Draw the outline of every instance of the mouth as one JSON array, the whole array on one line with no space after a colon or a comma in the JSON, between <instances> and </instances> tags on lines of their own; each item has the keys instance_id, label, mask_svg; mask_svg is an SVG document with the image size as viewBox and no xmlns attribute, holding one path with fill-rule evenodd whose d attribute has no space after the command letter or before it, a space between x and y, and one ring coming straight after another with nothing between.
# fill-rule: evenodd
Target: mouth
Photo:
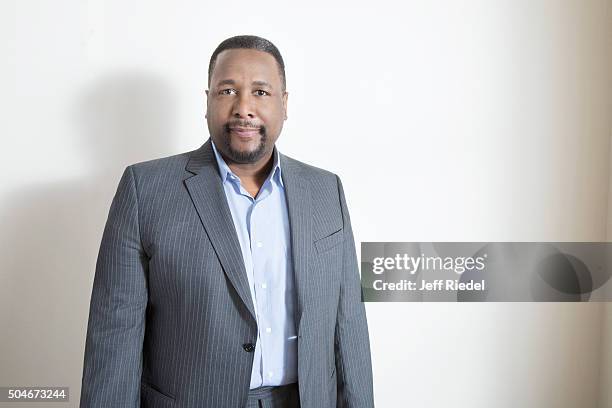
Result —
<instances>
[{"instance_id":1,"label":"mouth","mask_svg":"<svg viewBox=\"0 0 612 408\"><path fill-rule=\"evenodd\" d=\"M230 127L229 129L230 133L232 133L242 138L248 139L253 137L259 134L261 129L257 128L241 127Z\"/></svg>"}]
</instances>

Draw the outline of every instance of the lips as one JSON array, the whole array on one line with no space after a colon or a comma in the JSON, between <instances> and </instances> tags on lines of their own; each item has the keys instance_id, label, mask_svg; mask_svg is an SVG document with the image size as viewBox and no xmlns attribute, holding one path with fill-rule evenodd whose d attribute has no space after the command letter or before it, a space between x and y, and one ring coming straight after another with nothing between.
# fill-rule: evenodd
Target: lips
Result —
<instances>
[{"instance_id":1,"label":"lips","mask_svg":"<svg viewBox=\"0 0 612 408\"><path fill-rule=\"evenodd\" d=\"M230 132L242 137L251 137L256 135L259 134L259 128L237 127L230 127Z\"/></svg>"}]
</instances>

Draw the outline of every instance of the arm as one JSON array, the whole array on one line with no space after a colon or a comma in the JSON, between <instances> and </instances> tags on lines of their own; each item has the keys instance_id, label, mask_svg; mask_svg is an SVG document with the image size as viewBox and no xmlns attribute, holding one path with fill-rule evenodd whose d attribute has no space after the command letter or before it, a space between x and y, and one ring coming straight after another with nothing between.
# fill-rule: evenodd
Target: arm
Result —
<instances>
[{"instance_id":1,"label":"arm","mask_svg":"<svg viewBox=\"0 0 612 408\"><path fill-rule=\"evenodd\" d=\"M135 180L132 167L128 166L123 173L111 205L109 215L105 227L97 260L92 292L85 349L80 408L115 407L135 408L140 406L140 384L142 369L142 347L144 334L146 306L148 298L146 283L147 260L141 244L138 217L138 206Z\"/></svg>"},{"instance_id":2,"label":"arm","mask_svg":"<svg viewBox=\"0 0 612 408\"><path fill-rule=\"evenodd\" d=\"M373 394L373 386L369 340L365 308L361 300L361 287L353 234L348 211L341 182L339 178L337 180L343 220L344 239L343 246L343 277L341 284L335 334L335 348L338 391L337 406L349 408L366 407L374 407Z\"/></svg>"}]
</instances>

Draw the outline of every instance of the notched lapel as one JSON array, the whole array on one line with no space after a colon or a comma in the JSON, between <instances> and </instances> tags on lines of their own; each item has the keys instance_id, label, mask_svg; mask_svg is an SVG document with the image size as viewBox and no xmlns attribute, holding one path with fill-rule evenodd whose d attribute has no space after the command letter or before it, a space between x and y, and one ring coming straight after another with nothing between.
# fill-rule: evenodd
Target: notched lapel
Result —
<instances>
[{"instance_id":1,"label":"notched lapel","mask_svg":"<svg viewBox=\"0 0 612 408\"><path fill-rule=\"evenodd\" d=\"M200 219L227 276L254 319L255 314L247 277L241 250L231 214L223 188L210 140L193 152L185 169L196 175L183 180L189 193Z\"/></svg>"}]
</instances>

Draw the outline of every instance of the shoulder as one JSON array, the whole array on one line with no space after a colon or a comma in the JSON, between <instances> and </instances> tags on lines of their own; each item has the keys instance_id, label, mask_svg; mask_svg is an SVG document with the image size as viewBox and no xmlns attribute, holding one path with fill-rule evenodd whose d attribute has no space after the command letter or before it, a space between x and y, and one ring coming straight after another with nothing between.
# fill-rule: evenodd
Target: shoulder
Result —
<instances>
[{"instance_id":1,"label":"shoulder","mask_svg":"<svg viewBox=\"0 0 612 408\"><path fill-rule=\"evenodd\" d=\"M146 194L152 197L157 196L160 191L179 186L189 173L186 169L187 162L194 151L190 151L149 160L132 163L125 168L123 176L133 178L136 189L140 195Z\"/></svg>"},{"instance_id":2,"label":"shoulder","mask_svg":"<svg viewBox=\"0 0 612 408\"><path fill-rule=\"evenodd\" d=\"M291 171L298 175L310 184L310 203L312 207L312 212L314 216L314 235L320 237L328 235L342 228L343 224L343 212L344 200L341 182L339 176L331 171L319 168L302 162L287 156L281 156L282 163L291 168Z\"/></svg>"},{"instance_id":3,"label":"shoulder","mask_svg":"<svg viewBox=\"0 0 612 408\"><path fill-rule=\"evenodd\" d=\"M338 188L339 178L335 173L300 161L288 156L281 154L281 166L290 167L300 173L302 177L308 181L314 188L321 189L330 189L328 188L336 189Z\"/></svg>"},{"instance_id":4,"label":"shoulder","mask_svg":"<svg viewBox=\"0 0 612 408\"><path fill-rule=\"evenodd\" d=\"M195 150L193 151L185 152L169 156L143 161L134 163L128 166L130 168L139 176L146 176L162 172L166 173L173 170L184 170L190 156Z\"/></svg>"}]
</instances>

